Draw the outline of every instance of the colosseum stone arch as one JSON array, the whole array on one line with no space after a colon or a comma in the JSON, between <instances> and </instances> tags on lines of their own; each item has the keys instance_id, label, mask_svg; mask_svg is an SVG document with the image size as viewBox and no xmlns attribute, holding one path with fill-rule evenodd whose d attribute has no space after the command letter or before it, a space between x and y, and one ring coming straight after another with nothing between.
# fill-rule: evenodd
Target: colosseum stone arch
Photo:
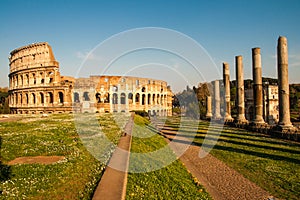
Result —
<instances>
[{"instance_id":1,"label":"colosseum stone arch","mask_svg":"<svg viewBox=\"0 0 300 200\"><path fill-rule=\"evenodd\" d=\"M10 54L9 63L10 61L9 88L9 102L11 113L26 114L33 113L55 113L88 112L129 112L133 110L143 110L152 115L162 115L164 116L172 114L172 91L165 81L146 78L124 76L108 76L104 75L98 76L91 76L88 78L75 78L60 75L59 68L59 64L55 59L51 46L47 42L28 45L14 50Z\"/></svg>"}]
</instances>

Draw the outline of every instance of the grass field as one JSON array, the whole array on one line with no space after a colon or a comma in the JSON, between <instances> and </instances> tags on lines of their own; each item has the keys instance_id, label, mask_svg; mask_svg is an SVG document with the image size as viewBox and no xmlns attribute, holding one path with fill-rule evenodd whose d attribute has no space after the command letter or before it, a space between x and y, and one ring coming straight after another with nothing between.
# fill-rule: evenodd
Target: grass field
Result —
<instances>
[{"instance_id":1,"label":"grass field","mask_svg":"<svg viewBox=\"0 0 300 200\"><path fill-rule=\"evenodd\" d=\"M285 199L299 199L300 193L300 144L290 141L283 140L237 128L225 127L223 127L217 124L210 126L210 133L207 138L208 143L204 144L208 148L210 141L215 141L220 131L222 132L216 144L210 153L240 173L247 178L277 197ZM194 139L194 145L202 145L209 126L209 122L200 121L197 133ZM180 124L179 118L170 118L166 124L168 127L172 127L177 131ZM182 129L182 133L187 137L193 137L189 131L192 127L185 122Z\"/></svg>"},{"instance_id":2,"label":"grass field","mask_svg":"<svg viewBox=\"0 0 300 200\"><path fill-rule=\"evenodd\" d=\"M1 181L0 185L1 193L0 198L5 199L90 199L104 169L104 165L94 158L86 149L76 131L73 115L51 115L46 118L42 118L38 115L32 116L22 116L22 118L14 122L0 122L1 152ZM20 164L8 166L7 162L19 157L34 156L42 156L48 156L57 155L66 157L64 159L55 163L47 165L43 164ZM110 114L107 114L98 116L98 120L104 133L116 144L122 132ZM110 155L107 155L108 159Z\"/></svg>"},{"instance_id":3,"label":"grass field","mask_svg":"<svg viewBox=\"0 0 300 200\"><path fill-rule=\"evenodd\" d=\"M138 168L144 168L147 170L151 170L151 165L154 163L167 164L162 160L167 159L166 154L173 159L176 160L169 165L157 170L145 173L129 173L127 186L126 199L210 199L209 195L205 191L205 190L199 183L186 169L180 161L178 161L172 151L169 149L164 152L165 154L161 155L146 157L140 157L134 160L131 154L129 170L134 170ZM142 118L136 115L134 123L140 125L133 128L133 139L131 148L131 152L140 153L154 152L166 146L167 144L163 137L157 134L153 135L153 132L143 126L146 121Z\"/></svg>"},{"instance_id":4,"label":"grass field","mask_svg":"<svg viewBox=\"0 0 300 200\"><path fill-rule=\"evenodd\" d=\"M90 117L87 113L81 119L86 123L74 122L73 115L50 115L46 118L41 118L37 115L24 115L15 121L7 122L0 122L0 145L1 149L0 171L0 199L90 199L104 169L104 165L100 162L88 151L102 144L103 135L99 134L99 128L88 121ZM284 199L297 199L300 195L300 144L294 142L277 139L264 135L235 128L223 127L217 124L210 126L210 134L206 135L210 123L202 121L196 123L187 119L180 122L179 118L171 117L165 122L168 127L177 130L181 123L182 134L193 139L191 131L197 129L193 145L202 145L206 136L207 141L214 141L221 130L221 134L216 144L210 153L249 179L275 196ZM149 173L129 173L126 199L211 199L199 183L186 169L180 161L176 160L175 156L169 148L163 149L166 154L144 157L143 153L156 152L166 146L166 142L163 137L143 127L148 121L137 116L135 122L131 152L142 155L137 159L131 156L129 169L133 171L143 169L149 170ZM111 141L105 150L109 153L102 155L107 161L122 133L122 128L127 120L127 116L114 116L110 114L97 115L96 122L100 124L101 131ZM8 165L7 163L15 158L28 156L64 156L64 159L52 164L24 164ZM79 125L85 132L79 136L75 124ZM161 166L167 166L155 171L150 169ZM168 166L169 159L175 160ZM211 143L205 143L208 148ZM146 161L151 159L151 165Z\"/></svg>"}]
</instances>

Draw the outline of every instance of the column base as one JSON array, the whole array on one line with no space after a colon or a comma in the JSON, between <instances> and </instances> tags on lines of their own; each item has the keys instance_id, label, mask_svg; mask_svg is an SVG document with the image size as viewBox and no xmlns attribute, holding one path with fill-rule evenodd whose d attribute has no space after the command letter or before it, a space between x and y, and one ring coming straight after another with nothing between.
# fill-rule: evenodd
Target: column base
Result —
<instances>
[{"instance_id":1,"label":"column base","mask_svg":"<svg viewBox=\"0 0 300 200\"><path fill-rule=\"evenodd\" d=\"M298 130L299 129L292 125L278 125L274 127L274 131L278 131L282 133L296 133Z\"/></svg>"},{"instance_id":2,"label":"column base","mask_svg":"<svg viewBox=\"0 0 300 200\"><path fill-rule=\"evenodd\" d=\"M224 122L227 123L235 122L234 121L234 119L230 116L228 116L224 118Z\"/></svg>"},{"instance_id":3,"label":"column base","mask_svg":"<svg viewBox=\"0 0 300 200\"><path fill-rule=\"evenodd\" d=\"M217 115L213 115L213 117L211 117L215 120L219 120L223 118L222 117L220 114L215 114Z\"/></svg>"},{"instance_id":4,"label":"column base","mask_svg":"<svg viewBox=\"0 0 300 200\"><path fill-rule=\"evenodd\" d=\"M245 119L236 119L234 122L238 124L248 125L249 123L249 121Z\"/></svg>"},{"instance_id":5,"label":"column base","mask_svg":"<svg viewBox=\"0 0 300 200\"><path fill-rule=\"evenodd\" d=\"M266 123L261 121L261 122L254 121L250 123L248 127L251 131L253 131L263 133L268 133L270 129L270 125Z\"/></svg>"},{"instance_id":6,"label":"column base","mask_svg":"<svg viewBox=\"0 0 300 200\"><path fill-rule=\"evenodd\" d=\"M234 122L235 126L240 128L244 128L249 124L248 120L244 119L238 119L234 120Z\"/></svg>"},{"instance_id":7,"label":"column base","mask_svg":"<svg viewBox=\"0 0 300 200\"><path fill-rule=\"evenodd\" d=\"M210 120L216 123L223 123L224 122L222 117L221 116L219 117L214 117Z\"/></svg>"},{"instance_id":8,"label":"column base","mask_svg":"<svg viewBox=\"0 0 300 200\"><path fill-rule=\"evenodd\" d=\"M258 127L264 127L268 125L268 124L263 121L252 121L249 125L256 127L260 128Z\"/></svg>"},{"instance_id":9,"label":"column base","mask_svg":"<svg viewBox=\"0 0 300 200\"><path fill-rule=\"evenodd\" d=\"M208 114L204 117L206 117L206 119L211 119L212 118L212 114Z\"/></svg>"},{"instance_id":10,"label":"column base","mask_svg":"<svg viewBox=\"0 0 300 200\"><path fill-rule=\"evenodd\" d=\"M257 124L264 124L265 122L263 118L259 118L254 120L253 119L252 123Z\"/></svg>"},{"instance_id":11,"label":"column base","mask_svg":"<svg viewBox=\"0 0 300 200\"><path fill-rule=\"evenodd\" d=\"M278 126L274 126L271 131L273 136L277 137L284 138L291 140L299 141L300 139L299 133L299 129L295 127L292 125L276 125Z\"/></svg>"}]
</instances>

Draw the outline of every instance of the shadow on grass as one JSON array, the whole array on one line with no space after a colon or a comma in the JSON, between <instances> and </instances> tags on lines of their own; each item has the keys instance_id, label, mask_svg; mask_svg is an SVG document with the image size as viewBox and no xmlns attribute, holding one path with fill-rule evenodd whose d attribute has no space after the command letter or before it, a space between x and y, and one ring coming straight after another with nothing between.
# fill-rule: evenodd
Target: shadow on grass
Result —
<instances>
[{"instance_id":1,"label":"shadow on grass","mask_svg":"<svg viewBox=\"0 0 300 200\"><path fill-rule=\"evenodd\" d=\"M277 137L273 137L272 135L261 133L250 131L242 129L235 128L227 126L226 127L222 132L224 133L224 137L228 137L232 138L241 139L252 141L260 141L266 143L282 145L287 145L287 142L290 144L289 145L300 147L300 145L299 143L295 143L292 141L287 141L286 143L286 141ZM258 138L252 139L254 138L244 137L247 136L253 136ZM268 139L273 139L271 140L266 140Z\"/></svg>"},{"instance_id":2,"label":"shadow on grass","mask_svg":"<svg viewBox=\"0 0 300 200\"><path fill-rule=\"evenodd\" d=\"M300 154L300 151L289 149L288 149L281 147L267 146L267 144L288 145L287 143L279 141L270 141L266 140L270 137L265 136L257 136L254 132L252 136L252 132L247 133L243 133L244 136L248 136L246 134L249 136L266 138L265 139L261 139L257 138L257 139L245 137L241 136L236 133L229 132L228 130L226 131L223 130L221 135L220 138L214 138L206 137L206 140L217 141L226 143L230 143L236 145L245 146L255 148L265 149L270 150L295 154ZM199 133L199 130L196 136L192 135L186 135L181 134L181 136L203 140L205 139L206 133ZM177 134L177 130L172 133L172 130L163 128L161 131L163 133L161 134L173 136ZM248 143L247 141L260 142L264 144L258 144ZM179 132L184 133L189 133L189 131L187 130L182 130ZM212 134L215 132L217 135L218 131L217 130L213 130L209 132ZM299 147L299 145L297 144L288 144L290 145ZM233 139L243 140L244 141L240 141L230 140ZM229 135L229 134L233 134L234 135ZM167 130L168 132L164 131ZM228 138L230 139L225 139Z\"/></svg>"},{"instance_id":3,"label":"shadow on grass","mask_svg":"<svg viewBox=\"0 0 300 200\"><path fill-rule=\"evenodd\" d=\"M259 152L255 151L247 150L238 148L222 146L218 145L215 145L213 148L219 150L244 154L255 156L257 157L270 159L278 161L284 161L292 163L299 164L300 162L300 160L295 158L292 158L284 156L272 154ZM203 144L203 146L212 148L210 147L212 146L209 145ZM192 143L195 145L200 145L202 144L198 144Z\"/></svg>"},{"instance_id":4,"label":"shadow on grass","mask_svg":"<svg viewBox=\"0 0 300 200\"><path fill-rule=\"evenodd\" d=\"M1 160L1 153L0 155L0 182L6 181L7 180L11 178L11 167L8 165L3 164ZM1 152L2 141L2 137L0 137L0 150ZM2 192L0 187L0 193Z\"/></svg>"},{"instance_id":5,"label":"shadow on grass","mask_svg":"<svg viewBox=\"0 0 300 200\"><path fill-rule=\"evenodd\" d=\"M255 156L257 157L270 159L278 161L285 161L296 164L300 163L300 159L293 158L279 155L262 152L255 151L251 150L234 147L231 147L219 145L212 146L208 144L202 144L201 142L193 141L192 145L205 147L210 148L214 148L212 149L245 154ZM229 143L246 147L251 147L264 149L273 150L280 152L285 152L295 154L299 154L300 152L299 151L281 148L276 147L266 146L254 144L250 144L245 142L241 142L230 140L213 138L209 138L209 137L205 139L212 140L216 140L220 142ZM154 127L147 126L149 127L147 128L156 133L159 134L168 139L171 141L186 144L190 144L190 142L178 139L174 139L167 137L170 136L175 136L177 132L172 133L168 132L161 132L157 131ZM202 137L198 135L194 138L202 139L206 138L204 133Z\"/></svg>"}]
</instances>

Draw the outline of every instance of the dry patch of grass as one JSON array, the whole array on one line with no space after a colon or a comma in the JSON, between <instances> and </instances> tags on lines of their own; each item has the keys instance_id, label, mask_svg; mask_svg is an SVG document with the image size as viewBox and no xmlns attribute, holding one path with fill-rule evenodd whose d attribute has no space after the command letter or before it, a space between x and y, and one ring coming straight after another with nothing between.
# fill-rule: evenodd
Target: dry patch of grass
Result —
<instances>
[{"instance_id":1,"label":"dry patch of grass","mask_svg":"<svg viewBox=\"0 0 300 200\"><path fill-rule=\"evenodd\" d=\"M27 157L19 157L13 160L12 160L7 163L8 165L23 164L52 164L54 163L62 160L66 158L63 156L29 156Z\"/></svg>"}]
</instances>

